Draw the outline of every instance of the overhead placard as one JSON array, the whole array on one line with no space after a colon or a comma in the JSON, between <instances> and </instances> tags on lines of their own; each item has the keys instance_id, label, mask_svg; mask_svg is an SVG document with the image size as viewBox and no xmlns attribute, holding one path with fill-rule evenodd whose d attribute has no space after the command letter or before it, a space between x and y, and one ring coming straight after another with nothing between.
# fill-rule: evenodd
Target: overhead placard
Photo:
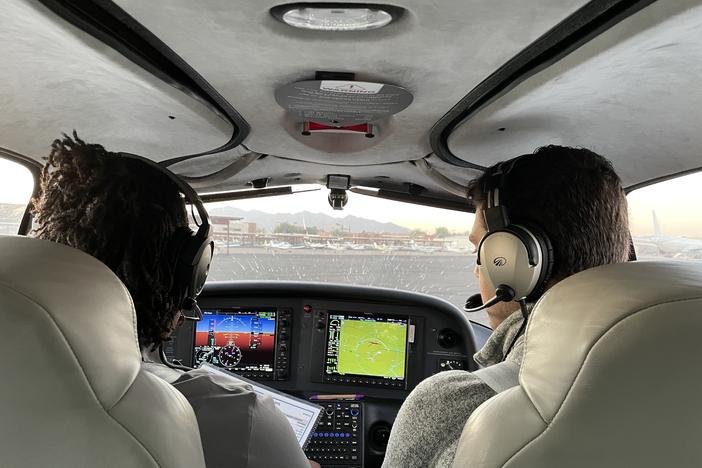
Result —
<instances>
[{"instance_id":1,"label":"overhead placard","mask_svg":"<svg viewBox=\"0 0 702 468\"><path fill-rule=\"evenodd\" d=\"M405 89L397 86L378 83L351 81L323 80L312 80L288 84L278 89L275 94L276 102L294 115L301 121L312 121L337 126L344 126L375 122L389 117L407 108L413 100L413 96Z\"/></svg>"}]
</instances>

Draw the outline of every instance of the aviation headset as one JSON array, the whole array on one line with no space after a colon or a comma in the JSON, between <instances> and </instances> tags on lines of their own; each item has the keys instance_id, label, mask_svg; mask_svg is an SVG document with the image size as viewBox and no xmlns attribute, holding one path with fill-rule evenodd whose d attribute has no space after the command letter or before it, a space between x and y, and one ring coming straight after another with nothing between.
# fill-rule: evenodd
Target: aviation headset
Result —
<instances>
[{"instance_id":1,"label":"aviation headset","mask_svg":"<svg viewBox=\"0 0 702 468\"><path fill-rule=\"evenodd\" d=\"M201 292L207 278L214 250L214 246L208 214L200 198L194 190L178 176L166 168L153 161L137 155L126 153L119 153L123 157L138 160L152 167L168 177L185 197L185 201L198 211L199 223L193 212L193 218L198 226L197 231L193 232L188 226L179 227L172 235L170 245L179 246L175 254L177 259L173 286L175 290L182 292L179 305L184 318L191 320L202 320L202 313L196 301L197 297Z\"/></svg>"},{"instance_id":2,"label":"aviation headset","mask_svg":"<svg viewBox=\"0 0 702 468\"><path fill-rule=\"evenodd\" d=\"M493 173L486 177L482 188L487 197L485 209L483 210L487 233L481 240L478 247L477 263L481 274L496 292L496 297L503 301L515 300L523 303L535 301L544 292L546 284L550 277L553 265L553 249L549 238L541 228L532 224L511 224L506 206L501 203L500 196L505 190L507 177L519 160L525 156L520 156L509 161L500 163Z\"/></svg>"}]
</instances>

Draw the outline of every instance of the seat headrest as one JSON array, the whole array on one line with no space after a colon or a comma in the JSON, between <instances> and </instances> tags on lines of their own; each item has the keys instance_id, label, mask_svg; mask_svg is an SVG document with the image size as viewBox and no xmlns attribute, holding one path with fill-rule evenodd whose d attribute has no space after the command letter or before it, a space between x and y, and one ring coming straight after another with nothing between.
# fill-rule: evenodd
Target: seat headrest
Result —
<instances>
[{"instance_id":1,"label":"seat headrest","mask_svg":"<svg viewBox=\"0 0 702 468\"><path fill-rule=\"evenodd\" d=\"M104 407L110 408L121 398L132 383L140 369L140 354L136 329L136 318L131 297L122 282L103 264L89 255L64 245L32 238L0 235L0 307L3 333L10 333L19 328L25 333L27 350L15 349L13 359L32 361L27 352L38 353L75 360L85 376L74 376L87 381ZM33 369L39 373L44 369Z\"/></svg>"},{"instance_id":2,"label":"seat headrest","mask_svg":"<svg viewBox=\"0 0 702 468\"><path fill-rule=\"evenodd\" d=\"M527 327L524 358L520 374L520 383L545 422L551 421L571 389L578 374L600 339L616 327L627 325L627 320L640 312L693 300L699 300L702 296L702 269L698 263L649 261L651 262L633 262L604 266L584 271L561 281L545 294L535 307ZM675 314L676 307L665 307L664 313ZM670 320L675 320L675 316L671 315Z\"/></svg>"}]
</instances>

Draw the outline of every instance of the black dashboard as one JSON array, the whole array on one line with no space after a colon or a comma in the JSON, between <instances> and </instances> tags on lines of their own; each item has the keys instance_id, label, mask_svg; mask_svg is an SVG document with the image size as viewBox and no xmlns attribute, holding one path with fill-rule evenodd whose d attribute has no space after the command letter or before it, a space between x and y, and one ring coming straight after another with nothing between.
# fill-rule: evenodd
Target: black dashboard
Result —
<instances>
[{"instance_id":1,"label":"black dashboard","mask_svg":"<svg viewBox=\"0 0 702 468\"><path fill-rule=\"evenodd\" d=\"M191 367L208 362L290 394L316 400L325 407L325 413L306 450L308 457L324 466L345 467L380 467L392 423L403 400L421 380L444 370L458 369L473 370L477 367L471 358L477 347L473 327L461 310L447 302L432 296L387 289L315 283L245 281L208 284L199 299L204 318L199 322L187 322L164 350L169 360ZM480 342L485 330L476 327Z\"/></svg>"}]
</instances>

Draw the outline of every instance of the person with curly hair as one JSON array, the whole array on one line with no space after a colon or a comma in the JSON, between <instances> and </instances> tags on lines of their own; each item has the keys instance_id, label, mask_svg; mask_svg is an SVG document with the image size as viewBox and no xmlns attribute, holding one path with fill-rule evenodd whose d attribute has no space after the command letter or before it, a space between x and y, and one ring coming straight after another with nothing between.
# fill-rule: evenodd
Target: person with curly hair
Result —
<instances>
[{"instance_id":1,"label":"person with curly hair","mask_svg":"<svg viewBox=\"0 0 702 468\"><path fill-rule=\"evenodd\" d=\"M64 244L86 252L103 262L122 280L133 298L137 319L138 338L146 369L171 383L189 400L197 416L207 467L318 467L317 463L307 460L289 423L269 398L257 396L249 385L199 369L186 372L170 368L160 363L154 352L167 341L184 318L180 308L185 286L175 281L176 266L183 237L172 235L179 229L188 228L188 217L184 201L176 184L161 170L143 161L108 151L102 146L81 141L74 130L72 138L65 135L53 142L47 162L41 174L39 195L33 200L33 210L38 227L34 231L35 237Z\"/></svg>"},{"instance_id":2,"label":"person with curly hair","mask_svg":"<svg viewBox=\"0 0 702 468\"><path fill-rule=\"evenodd\" d=\"M135 304L139 342L142 348L156 349L168 338L180 318L177 301L183 294L173 282L177 258L174 254L180 246L172 245L171 236L180 226L188 226L186 210L176 185L165 175L157 172L137 159L122 158L105 150L101 145L85 143L74 134L74 138L65 137L55 141L40 178L40 194L32 203L38 228L33 231L36 237L68 245L88 253L102 261L122 280L131 294Z\"/></svg>"}]
</instances>

